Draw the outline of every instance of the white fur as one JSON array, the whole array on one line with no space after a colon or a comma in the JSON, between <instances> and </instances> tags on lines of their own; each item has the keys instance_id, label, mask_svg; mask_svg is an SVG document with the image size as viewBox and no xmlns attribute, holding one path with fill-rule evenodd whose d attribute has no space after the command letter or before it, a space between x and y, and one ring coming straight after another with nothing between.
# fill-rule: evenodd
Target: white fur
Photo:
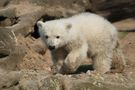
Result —
<instances>
[{"instance_id":1,"label":"white fur","mask_svg":"<svg viewBox=\"0 0 135 90\"><path fill-rule=\"evenodd\" d=\"M55 67L56 65L57 70L56 72L64 73L62 72L70 73L74 71L78 68L82 61L83 60L87 57L87 55L93 59L94 61L94 67L95 71L101 73L105 73L109 71L110 70L113 53L113 51L115 48L118 40L117 35L117 31L115 27L109 22L105 19L95 14L89 13L82 13L77 15L76 15L69 18L65 18L56 20L48 21L44 23L40 21L37 24L39 28L39 32L41 36L41 37L47 46L52 45L53 45L57 48L56 49L51 51ZM56 39L56 37L58 34L61 38L60 39ZM47 35L50 37L47 39L45 39L44 36Z\"/></svg>"}]
</instances>

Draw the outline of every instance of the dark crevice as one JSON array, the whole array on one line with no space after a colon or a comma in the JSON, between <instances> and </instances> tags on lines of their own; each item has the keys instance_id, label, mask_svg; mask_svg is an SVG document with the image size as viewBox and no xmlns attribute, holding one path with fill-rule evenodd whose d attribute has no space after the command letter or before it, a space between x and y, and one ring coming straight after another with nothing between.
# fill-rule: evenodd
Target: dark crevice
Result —
<instances>
[{"instance_id":1,"label":"dark crevice","mask_svg":"<svg viewBox=\"0 0 135 90\"><path fill-rule=\"evenodd\" d=\"M5 7L6 6L10 3L10 0L7 0L4 4L3 6Z\"/></svg>"},{"instance_id":2,"label":"dark crevice","mask_svg":"<svg viewBox=\"0 0 135 90\"><path fill-rule=\"evenodd\" d=\"M4 21L7 17L1 16L0 17L0 21Z\"/></svg>"},{"instance_id":3,"label":"dark crevice","mask_svg":"<svg viewBox=\"0 0 135 90\"><path fill-rule=\"evenodd\" d=\"M42 17L43 21L44 22L52 20L57 19L58 19L58 17L46 15L45 15Z\"/></svg>"},{"instance_id":4,"label":"dark crevice","mask_svg":"<svg viewBox=\"0 0 135 90\"><path fill-rule=\"evenodd\" d=\"M121 20L131 17L135 16L135 13L128 13L124 10L116 10L118 11L113 11L112 10L111 15L108 16L107 19L112 22L120 21Z\"/></svg>"},{"instance_id":5,"label":"dark crevice","mask_svg":"<svg viewBox=\"0 0 135 90\"><path fill-rule=\"evenodd\" d=\"M73 4L76 4L78 2L75 0L73 2Z\"/></svg>"},{"instance_id":6,"label":"dark crevice","mask_svg":"<svg viewBox=\"0 0 135 90\"><path fill-rule=\"evenodd\" d=\"M7 26L11 26L18 23L19 19L18 21L18 17L14 17L10 18L12 17L8 18L10 17L0 16L0 26L4 27Z\"/></svg>"},{"instance_id":7,"label":"dark crevice","mask_svg":"<svg viewBox=\"0 0 135 90\"><path fill-rule=\"evenodd\" d=\"M13 84L6 88L9 88L19 85L19 81L15 81Z\"/></svg>"},{"instance_id":8,"label":"dark crevice","mask_svg":"<svg viewBox=\"0 0 135 90\"><path fill-rule=\"evenodd\" d=\"M8 54L0 53L0 58L4 58L10 55Z\"/></svg>"},{"instance_id":9,"label":"dark crevice","mask_svg":"<svg viewBox=\"0 0 135 90\"><path fill-rule=\"evenodd\" d=\"M93 3L93 1L91 0L88 1L91 3Z\"/></svg>"},{"instance_id":10,"label":"dark crevice","mask_svg":"<svg viewBox=\"0 0 135 90\"><path fill-rule=\"evenodd\" d=\"M135 29L130 29L132 30L119 30L119 32L135 32Z\"/></svg>"},{"instance_id":11,"label":"dark crevice","mask_svg":"<svg viewBox=\"0 0 135 90\"><path fill-rule=\"evenodd\" d=\"M108 9L110 10L105 12L109 12L112 13L104 18L106 18L111 22L116 22L130 17L134 17L135 16L135 12L130 12L127 10L125 9L127 8L118 8L120 9L115 10L117 9ZM96 12L91 9L86 9L85 12L96 13ZM100 11L99 13L104 13L104 11Z\"/></svg>"},{"instance_id":12,"label":"dark crevice","mask_svg":"<svg viewBox=\"0 0 135 90\"><path fill-rule=\"evenodd\" d=\"M6 86L2 86L3 90L4 89L8 88Z\"/></svg>"},{"instance_id":13,"label":"dark crevice","mask_svg":"<svg viewBox=\"0 0 135 90\"><path fill-rule=\"evenodd\" d=\"M85 12L96 13L90 9L86 9Z\"/></svg>"},{"instance_id":14,"label":"dark crevice","mask_svg":"<svg viewBox=\"0 0 135 90\"><path fill-rule=\"evenodd\" d=\"M14 83L14 86L20 85L19 84L18 80L17 82Z\"/></svg>"},{"instance_id":15,"label":"dark crevice","mask_svg":"<svg viewBox=\"0 0 135 90\"><path fill-rule=\"evenodd\" d=\"M14 17L10 19L12 21L12 25L17 24L19 21L19 17Z\"/></svg>"},{"instance_id":16,"label":"dark crevice","mask_svg":"<svg viewBox=\"0 0 135 90\"><path fill-rule=\"evenodd\" d=\"M8 57L10 54L10 52L6 50L2 50L2 48L0 54L0 59Z\"/></svg>"},{"instance_id":17,"label":"dark crevice","mask_svg":"<svg viewBox=\"0 0 135 90\"><path fill-rule=\"evenodd\" d=\"M122 9L122 8L130 8L130 7L134 7L135 3L132 3L132 4L127 4L127 3L117 4L115 5L115 4L113 5L112 2L108 2L108 3L104 4L104 7L102 7L101 9L98 9L102 11L102 10L110 10L110 9L118 8L119 9L121 8ZM105 7L106 6L106 7Z\"/></svg>"},{"instance_id":18,"label":"dark crevice","mask_svg":"<svg viewBox=\"0 0 135 90\"><path fill-rule=\"evenodd\" d=\"M78 74L84 72L85 74L88 70L92 71L90 70L94 70L93 65L82 65L76 70L75 74Z\"/></svg>"},{"instance_id":19,"label":"dark crevice","mask_svg":"<svg viewBox=\"0 0 135 90\"><path fill-rule=\"evenodd\" d=\"M40 37L38 30L38 28L36 24L34 26L34 32L31 33L31 36L37 39Z\"/></svg>"},{"instance_id":20,"label":"dark crevice","mask_svg":"<svg viewBox=\"0 0 135 90\"><path fill-rule=\"evenodd\" d=\"M86 73L88 70L93 71L94 70L93 65L82 65L80 66L79 66L75 72L70 73L66 73L66 75L73 74L77 74ZM65 73L64 72L64 74L65 74Z\"/></svg>"},{"instance_id":21,"label":"dark crevice","mask_svg":"<svg viewBox=\"0 0 135 90\"><path fill-rule=\"evenodd\" d=\"M6 89L19 85L19 82L17 81L15 82L11 85L8 87L4 85L3 87L2 85L2 89Z\"/></svg>"}]
</instances>

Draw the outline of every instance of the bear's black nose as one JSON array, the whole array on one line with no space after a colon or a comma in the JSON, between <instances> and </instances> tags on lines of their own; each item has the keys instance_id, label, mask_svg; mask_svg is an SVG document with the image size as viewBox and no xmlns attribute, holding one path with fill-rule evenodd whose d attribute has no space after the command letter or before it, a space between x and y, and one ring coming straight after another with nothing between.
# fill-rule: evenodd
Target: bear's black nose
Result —
<instances>
[{"instance_id":1,"label":"bear's black nose","mask_svg":"<svg viewBox=\"0 0 135 90\"><path fill-rule=\"evenodd\" d=\"M49 46L48 48L51 50L55 49L55 46Z\"/></svg>"}]
</instances>

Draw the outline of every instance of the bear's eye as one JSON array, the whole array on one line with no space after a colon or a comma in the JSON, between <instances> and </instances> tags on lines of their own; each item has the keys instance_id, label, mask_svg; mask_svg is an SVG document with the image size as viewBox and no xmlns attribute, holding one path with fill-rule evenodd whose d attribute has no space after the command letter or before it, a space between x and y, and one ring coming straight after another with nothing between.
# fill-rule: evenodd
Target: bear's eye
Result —
<instances>
[{"instance_id":1,"label":"bear's eye","mask_svg":"<svg viewBox=\"0 0 135 90\"><path fill-rule=\"evenodd\" d=\"M57 39L61 38L59 37L61 36L56 36Z\"/></svg>"},{"instance_id":2,"label":"bear's eye","mask_svg":"<svg viewBox=\"0 0 135 90\"><path fill-rule=\"evenodd\" d=\"M45 38L48 39L50 37L46 35Z\"/></svg>"}]
</instances>

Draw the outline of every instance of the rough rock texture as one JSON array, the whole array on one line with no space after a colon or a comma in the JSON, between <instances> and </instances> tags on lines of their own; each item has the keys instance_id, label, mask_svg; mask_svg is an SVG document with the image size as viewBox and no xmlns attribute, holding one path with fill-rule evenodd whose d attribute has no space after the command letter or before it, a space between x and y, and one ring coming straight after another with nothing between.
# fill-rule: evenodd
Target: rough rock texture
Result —
<instances>
[{"instance_id":1,"label":"rough rock texture","mask_svg":"<svg viewBox=\"0 0 135 90\"><path fill-rule=\"evenodd\" d=\"M135 5L135 0L124 0L120 1L116 0L0 0L0 90L135 90L135 57L134 59L135 52L135 36L134 29L135 31L134 22L134 17ZM63 75L59 74L55 75L52 75L50 66L52 65L51 58L49 52L46 47L41 41L38 34L38 30L36 24L37 21L40 20L46 21L63 17L68 17L72 15L83 11L87 11L97 13L106 17L110 20L114 22L119 31L121 31L119 35L121 39L121 46L124 52L127 62L126 68L123 73L113 74L97 75L93 75L90 73L91 69L90 65L92 62L88 60L84 61L83 65L81 66L75 74L67 75ZM124 18L130 18L125 20ZM115 23L114 21L119 21Z\"/></svg>"},{"instance_id":2,"label":"rough rock texture","mask_svg":"<svg viewBox=\"0 0 135 90\"><path fill-rule=\"evenodd\" d=\"M53 76L43 71L24 70L23 70L21 71L14 71L2 73L1 72L0 77L2 77L0 84L0 89L3 90L115 90L134 90L135 86L133 85L135 85L133 81L133 80L135 77L134 75L135 73L128 73L128 76L120 74L116 74L104 75L102 76L98 75L90 76L85 74L71 75L62 75L58 74L54 76L53 74Z\"/></svg>"},{"instance_id":3,"label":"rough rock texture","mask_svg":"<svg viewBox=\"0 0 135 90\"><path fill-rule=\"evenodd\" d=\"M134 17L132 18L128 18L114 23L114 24L117 28L119 31L124 32L134 32L135 30L135 21Z\"/></svg>"},{"instance_id":4,"label":"rough rock texture","mask_svg":"<svg viewBox=\"0 0 135 90\"><path fill-rule=\"evenodd\" d=\"M21 46L17 45L17 40L15 34L10 30L6 28L0 28L0 33L1 31L0 36L0 68L8 70L15 70L17 66L17 65L24 56L25 55L25 51Z\"/></svg>"},{"instance_id":5,"label":"rough rock texture","mask_svg":"<svg viewBox=\"0 0 135 90\"><path fill-rule=\"evenodd\" d=\"M40 39L36 39L32 37L29 36L29 37L24 38L24 37L20 35L16 38L19 38L18 43L23 46L24 46L26 50L26 54L22 61L21 62L18 66L19 69L28 69L41 70L45 70L50 71L50 66L52 62L51 61L50 55L48 55L49 51L47 50L45 49L47 49L43 44Z\"/></svg>"},{"instance_id":6,"label":"rough rock texture","mask_svg":"<svg viewBox=\"0 0 135 90\"><path fill-rule=\"evenodd\" d=\"M133 17L135 14L135 0L119 0L121 1L115 0L89 0L93 3L92 4L94 10L92 11L96 11L96 12L108 17L108 19L112 21L116 21L120 20L124 18Z\"/></svg>"},{"instance_id":7,"label":"rough rock texture","mask_svg":"<svg viewBox=\"0 0 135 90\"><path fill-rule=\"evenodd\" d=\"M134 50L135 46L135 32L131 32L133 33L130 33L125 37L124 38L122 41L123 43L122 44L124 45L122 45L124 49L123 50L126 56L127 61L129 65L134 66L135 66L135 56L134 58L135 52L135 48Z\"/></svg>"}]
</instances>

